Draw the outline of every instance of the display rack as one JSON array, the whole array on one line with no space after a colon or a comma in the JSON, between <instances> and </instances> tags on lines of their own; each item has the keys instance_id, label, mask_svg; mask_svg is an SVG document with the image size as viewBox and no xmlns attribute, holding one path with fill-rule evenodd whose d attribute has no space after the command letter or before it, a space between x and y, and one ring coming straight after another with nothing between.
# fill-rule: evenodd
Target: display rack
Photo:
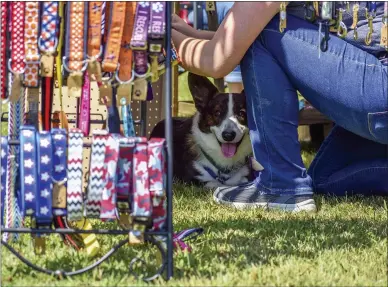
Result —
<instances>
[{"instance_id":1,"label":"display rack","mask_svg":"<svg viewBox=\"0 0 388 287\"><path fill-rule=\"evenodd\" d=\"M165 49L166 53L165 72L158 82L153 84L154 98L152 102L137 102L132 104L132 111L138 134L145 136L149 135L154 125L163 118L165 119L165 146L167 167L166 186L166 204L167 202L166 227L164 231L145 231L144 234L145 243L155 246L159 252L161 260L156 272L150 276L141 278L145 281L153 280L165 273L165 277L168 281L173 275L173 238L172 209L172 166L173 160L172 147L172 65L171 26L172 2L166 2L166 20ZM98 266L109 258L123 246L128 246L128 238L125 238L115 245L104 255L92 264L78 270L68 271L60 269L56 270L51 270L38 266L25 257L9 243L1 240L1 244L5 247L20 260L31 268L37 271L60 278L81 274L91 270ZM87 230L67 228L46 229L26 228L2 228L0 232L5 233L52 234L100 234L113 236L126 235L133 230L124 228L118 229L95 229ZM105 107L97 104L97 99L93 99L93 89L98 88L92 84L91 99L91 130L104 123L106 118L106 111ZM66 100L67 95L66 88L63 91L63 108L67 115L69 124L75 124L76 106L70 102L70 97ZM84 171L88 170L88 158L90 154L90 144L84 142ZM144 259L136 257L129 262L129 271L136 277L142 277L134 271L133 267L136 262L140 261L144 263ZM8 140L8 145L19 145L19 140L13 139ZM59 104L58 97L54 96L53 112ZM1 121L7 121L7 113L1 114ZM164 109L164 115L161 113Z\"/></svg>"}]
</instances>

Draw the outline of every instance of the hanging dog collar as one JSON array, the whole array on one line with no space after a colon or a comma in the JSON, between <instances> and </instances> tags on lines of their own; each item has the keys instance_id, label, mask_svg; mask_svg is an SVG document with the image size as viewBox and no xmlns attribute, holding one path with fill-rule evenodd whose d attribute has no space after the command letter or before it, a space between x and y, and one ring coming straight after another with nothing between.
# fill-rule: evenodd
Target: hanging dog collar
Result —
<instances>
[{"instance_id":1,"label":"hanging dog collar","mask_svg":"<svg viewBox=\"0 0 388 287\"><path fill-rule=\"evenodd\" d=\"M53 149L51 133L47 131L42 131L39 133L37 133L37 164L38 176L37 180L38 186L37 203L36 218L37 226L43 228L50 228L51 223L53 218L52 211L52 189L53 153Z\"/></svg>"},{"instance_id":2,"label":"hanging dog collar","mask_svg":"<svg viewBox=\"0 0 388 287\"><path fill-rule=\"evenodd\" d=\"M381 46L386 49L387 52L388 50L388 1L385 1L384 4L384 14L382 18L381 36L380 41L380 46Z\"/></svg>"},{"instance_id":3,"label":"hanging dog collar","mask_svg":"<svg viewBox=\"0 0 388 287\"><path fill-rule=\"evenodd\" d=\"M0 152L1 158L1 168L0 166L1 174L1 187L0 185L1 193L1 226L4 226L5 218L6 198L6 192L7 170L8 154L7 150L8 146L8 139L6 136L2 136L1 139L1 148Z\"/></svg>"},{"instance_id":4,"label":"hanging dog collar","mask_svg":"<svg viewBox=\"0 0 388 287\"><path fill-rule=\"evenodd\" d=\"M86 46L87 42L86 41L87 33L86 29L88 6L88 2L74 1L69 1L67 4L67 18L66 37L65 54L63 58L63 66L69 74L68 81L68 92L70 97L81 98L81 93L83 78L83 73L86 69L88 64L85 58Z\"/></svg>"},{"instance_id":5,"label":"hanging dog collar","mask_svg":"<svg viewBox=\"0 0 388 287\"><path fill-rule=\"evenodd\" d=\"M80 115L77 119L77 125L82 132L84 136L89 136L90 128L90 100L91 102L90 93L90 81L88 71L85 71L84 76L84 82L82 88L82 93L80 106L81 108Z\"/></svg>"},{"instance_id":6,"label":"hanging dog collar","mask_svg":"<svg viewBox=\"0 0 388 287\"><path fill-rule=\"evenodd\" d=\"M60 23L59 32L59 38L57 48L57 54L55 58L56 66L56 79L58 90L58 94L60 107L60 111L53 112L55 119L59 121L57 124L53 124L52 127L59 128L63 128L67 129L67 125L65 128L66 121L67 123L67 118L66 114L63 110L62 89L62 69L61 71L62 63L62 50L65 27L65 24L63 20L64 16L64 8L65 2L59 2L58 13L59 19L61 19Z\"/></svg>"},{"instance_id":7,"label":"hanging dog collar","mask_svg":"<svg viewBox=\"0 0 388 287\"><path fill-rule=\"evenodd\" d=\"M132 181L133 172L132 174L133 156L133 152L135 145L135 138L121 138L119 151L117 185L117 205L119 212L124 213L129 213L130 209L129 202L130 202L129 191L132 190L132 186L133 180Z\"/></svg>"},{"instance_id":8,"label":"hanging dog collar","mask_svg":"<svg viewBox=\"0 0 388 287\"><path fill-rule=\"evenodd\" d=\"M115 76L116 80L119 84L117 90L118 102L121 107L121 114L123 119L124 135L127 137L135 137L135 132L130 105L131 101L132 87L134 76L132 72L132 52L130 48L130 43L133 29L135 12L136 8L136 2L126 2L126 6L124 24L124 29L122 37L119 59L120 66L119 70L115 72Z\"/></svg>"},{"instance_id":9,"label":"hanging dog collar","mask_svg":"<svg viewBox=\"0 0 388 287\"><path fill-rule=\"evenodd\" d=\"M106 166L106 170L104 178L104 186L101 199L101 205L100 218L103 220L112 220L116 219L116 204L117 200L116 181L116 176L117 164L119 156L119 140L112 135L109 135L106 144L105 150L104 165Z\"/></svg>"},{"instance_id":10,"label":"hanging dog collar","mask_svg":"<svg viewBox=\"0 0 388 287\"><path fill-rule=\"evenodd\" d=\"M166 218L166 203L165 184L166 172L165 163L166 165L165 156L165 139L161 139L151 138L148 143L148 165L149 187L150 195L152 199L152 212L153 230L163 230L165 226Z\"/></svg>"},{"instance_id":11,"label":"hanging dog collar","mask_svg":"<svg viewBox=\"0 0 388 287\"><path fill-rule=\"evenodd\" d=\"M118 68L118 63L120 50L121 40L123 32L125 11L125 2L113 2L109 5L107 5L110 9L106 11L107 19L109 21L105 26L107 34L106 37L106 41L104 59L102 65L103 72L115 73ZM103 84L100 88L100 99L106 104L108 113L108 129L110 133L120 133L120 120L118 111L116 105L116 99L114 91L111 84L112 77L107 81L103 82Z\"/></svg>"},{"instance_id":12,"label":"hanging dog collar","mask_svg":"<svg viewBox=\"0 0 388 287\"><path fill-rule=\"evenodd\" d=\"M25 2L12 2L11 5L12 20L11 31L11 43L12 47L11 52L11 58L8 63L8 67L9 71L13 73L13 80L10 97L10 101L15 104L20 98L24 97L24 89L23 84L22 77L25 71L25 64L24 59L25 55L24 38L24 30Z\"/></svg>"},{"instance_id":13,"label":"hanging dog collar","mask_svg":"<svg viewBox=\"0 0 388 287\"><path fill-rule=\"evenodd\" d=\"M71 221L81 220L83 217L83 202L82 181L83 171L82 173L83 153L83 132L79 129L70 129L69 134L69 142L67 164L67 219Z\"/></svg>"},{"instance_id":14,"label":"hanging dog collar","mask_svg":"<svg viewBox=\"0 0 388 287\"><path fill-rule=\"evenodd\" d=\"M150 14L150 7L149 2L138 2L136 9L135 19L133 32L130 45L133 52L133 58L135 63L134 70L136 78L134 82L133 93L133 99L138 100L145 101L147 97L148 84L146 78L149 71L149 67L147 53L147 37L149 24Z\"/></svg>"},{"instance_id":15,"label":"hanging dog collar","mask_svg":"<svg viewBox=\"0 0 388 287\"><path fill-rule=\"evenodd\" d=\"M6 84L6 53L7 39L8 17L8 3L9 2L1 1L0 6L1 11L0 26L1 30L0 31L0 90L1 98L4 99L7 97Z\"/></svg>"},{"instance_id":16,"label":"hanging dog collar","mask_svg":"<svg viewBox=\"0 0 388 287\"><path fill-rule=\"evenodd\" d=\"M8 85L9 89L9 105L8 136L12 138L19 138L20 128L25 122L25 90L22 84L22 75L25 71L24 54L24 22L25 2L10 2L11 17L10 32L11 59L7 63L9 73L8 77L9 81ZM7 200L6 227L12 227L16 228L22 226L22 220L21 211L19 207L24 199L22 198L18 181L17 183L19 155L19 147L15 146L9 146L8 151L7 188L6 186ZM19 238L19 234L11 234L13 239ZM8 240L10 235L4 234L3 239ZM17 197L14 195L16 190Z\"/></svg>"},{"instance_id":17,"label":"hanging dog collar","mask_svg":"<svg viewBox=\"0 0 388 287\"><path fill-rule=\"evenodd\" d=\"M151 2L150 19L148 35L149 47L149 52L151 59L151 74L152 72L151 81L155 82L159 79L158 70L158 59L163 52L163 46L165 31L165 2L161 1L162 2Z\"/></svg>"},{"instance_id":18,"label":"hanging dog collar","mask_svg":"<svg viewBox=\"0 0 388 287\"><path fill-rule=\"evenodd\" d=\"M147 138L140 137L136 139L136 143L133 154L133 167L132 204L132 208L133 224L132 229L129 233L129 244L137 244L144 241L144 232L146 228L150 226L152 213L152 205L149 187L148 158Z\"/></svg>"},{"instance_id":19,"label":"hanging dog collar","mask_svg":"<svg viewBox=\"0 0 388 287\"><path fill-rule=\"evenodd\" d=\"M103 9L105 2L89 2L89 13L88 36L88 44L87 55L89 63L88 66L89 76L94 76L96 81L101 84L102 80L100 60L102 53L102 48L101 41L103 28L103 24L104 18L102 17Z\"/></svg>"},{"instance_id":20,"label":"hanging dog collar","mask_svg":"<svg viewBox=\"0 0 388 287\"><path fill-rule=\"evenodd\" d=\"M24 78L24 84L27 88L27 100L29 105L28 120L28 124L33 125L38 131L39 127L38 117L39 111L39 75L40 57L38 48L39 26L40 5L39 2L26 2L25 17L25 27L24 40L25 50L25 60L26 66Z\"/></svg>"},{"instance_id":21,"label":"hanging dog collar","mask_svg":"<svg viewBox=\"0 0 388 287\"><path fill-rule=\"evenodd\" d=\"M21 143L20 152L20 176L21 198L21 208L22 216L34 216L36 211L37 183L37 167L36 165L37 161L36 152L37 154L36 145L36 129L31 126L22 126L20 136L20 145Z\"/></svg>"},{"instance_id":22,"label":"hanging dog collar","mask_svg":"<svg viewBox=\"0 0 388 287\"><path fill-rule=\"evenodd\" d=\"M42 16L40 36L38 42L38 46L41 53L41 57L40 61L41 65L42 87L42 99L41 104L43 128L45 130L50 130L51 124L51 120L53 85L54 56L58 44L57 31L58 21L59 23L58 10L59 4L56 0L52 2L42 2Z\"/></svg>"},{"instance_id":23,"label":"hanging dog collar","mask_svg":"<svg viewBox=\"0 0 388 287\"><path fill-rule=\"evenodd\" d=\"M52 212L52 195L51 191L52 187L52 153L53 155L51 135L49 131L42 131L36 134L37 144L37 176L36 213L35 220L36 228L41 229L50 229L53 217ZM34 249L36 254L41 254L45 253L45 240L46 234L38 233L40 234L34 234Z\"/></svg>"},{"instance_id":24,"label":"hanging dog collar","mask_svg":"<svg viewBox=\"0 0 388 287\"><path fill-rule=\"evenodd\" d=\"M53 167L52 180L54 184L53 191L53 201L52 205L53 209L53 214L59 216L67 215L66 204L67 193L66 190L67 172L66 168L67 148L67 131L64 129L52 129L51 133L53 141Z\"/></svg>"},{"instance_id":25,"label":"hanging dog collar","mask_svg":"<svg viewBox=\"0 0 388 287\"><path fill-rule=\"evenodd\" d=\"M125 11L125 2L113 2L111 8L111 12L109 20L109 26L105 51L104 59L102 63L102 67L104 72L108 72L113 73L118 69L118 62L120 50L121 40L123 32L124 25Z\"/></svg>"},{"instance_id":26,"label":"hanging dog collar","mask_svg":"<svg viewBox=\"0 0 388 287\"><path fill-rule=\"evenodd\" d=\"M105 150L108 134L107 130L93 130L91 153L90 160L90 165L89 169L90 171L89 178L88 191L86 196L85 209L85 216L89 218L100 218L100 212L102 192L104 185L103 177L105 170L104 164Z\"/></svg>"}]
</instances>

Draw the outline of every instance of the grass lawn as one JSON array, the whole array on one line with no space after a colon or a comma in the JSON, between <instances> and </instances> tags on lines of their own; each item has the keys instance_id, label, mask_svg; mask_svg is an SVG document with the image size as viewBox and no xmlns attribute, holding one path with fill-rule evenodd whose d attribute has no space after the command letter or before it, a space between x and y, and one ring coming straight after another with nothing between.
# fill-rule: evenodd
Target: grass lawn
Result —
<instances>
[{"instance_id":1,"label":"grass lawn","mask_svg":"<svg viewBox=\"0 0 388 287\"><path fill-rule=\"evenodd\" d=\"M239 211L213 203L211 191L177 183L174 187L174 229L179 230L192 227L203 227L206 233L190 244L194 250L191 254L177 253L175 257L175 278L169 282L158 279L150 285L187 286L380 286L387 286L387 204L383 198L328 198L316 196L319 212L313 215L303 214L290 214L278 211L248 210ZM135 254L132 246L124 247L110 259L91 272L71 278L59 281L49 276L33 271L14 257L6 248L2 247L2 286L132 286L147 285L141 281L136 281L128 272L128 264ZM52 269L62 269L81 268L97 259L88 258L83 252L76 252L63 246L56 234L50 237L47 254L42 256L34 256L30 235L23 235L20 241L13 245L25 256L35 262ZM100 256L122 237L110 237L102 235L99 238L102 249ZM304 144L302 154L304 162L308 166L315 153ZM152 260L156 258L154 251L138 251ZM117 225L97 222L94 227L113 226Z\"/></svg>"}]
</instances>

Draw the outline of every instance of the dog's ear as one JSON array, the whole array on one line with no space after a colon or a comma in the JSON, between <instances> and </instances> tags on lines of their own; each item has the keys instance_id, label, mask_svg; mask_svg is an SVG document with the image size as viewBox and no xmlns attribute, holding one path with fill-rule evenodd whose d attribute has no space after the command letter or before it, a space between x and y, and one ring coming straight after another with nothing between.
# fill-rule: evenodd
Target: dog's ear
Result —
<instances>
[{"instance_id":1,"label":"dog's ear","mask_svg":"<svg viewBox=\"0 0 388 287\"><path fill-rule=\"evenodd\" d=\"M218 93L218 89L212 84L210 80L205 77L201 76L192 73L188 73L188 83L190 91L193 97L196 108L199 112L202 112L206 106L210 99Z\"/></svg>"}]
</instances>

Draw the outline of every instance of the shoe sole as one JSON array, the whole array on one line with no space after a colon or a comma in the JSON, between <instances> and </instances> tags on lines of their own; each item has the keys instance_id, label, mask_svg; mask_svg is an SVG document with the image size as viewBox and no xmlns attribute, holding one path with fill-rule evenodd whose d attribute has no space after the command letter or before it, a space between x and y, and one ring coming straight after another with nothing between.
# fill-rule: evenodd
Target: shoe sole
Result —
<instances>
[{"instance_id":1,"label":"shoe sole","mask_svg":"<svg viewBox=\"0 0 388 287\"><path fill-rule=\"evenodd\" d=\"M215 202L220 204L229 206L234 207L237 209L261 208L268 210L270 209L281 210L291 212L316 212L317 210L314 199L309 199L296 204L289 204L267 203L240 203L225 201L214 196L213 195L213 200L214 198Z\"/></svg>"}]
</instances>

